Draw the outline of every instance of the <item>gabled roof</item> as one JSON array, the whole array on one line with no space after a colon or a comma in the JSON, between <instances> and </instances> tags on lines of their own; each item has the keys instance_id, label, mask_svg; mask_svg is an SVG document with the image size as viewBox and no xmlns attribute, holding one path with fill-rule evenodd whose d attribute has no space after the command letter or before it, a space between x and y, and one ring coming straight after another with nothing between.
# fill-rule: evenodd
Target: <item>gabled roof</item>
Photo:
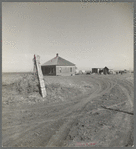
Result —
<instances>
[{"instance_id":1,"label":"gabled roof","mask_svg":"<svg viewBox=\"0 0 136 149\"><path fill-rule=\"evenodd\" d=\"M44 66L54 65L59 66L74 66L76 65L62 58L57 55L57 56L43 64L41 65Z\"/></svg>"}]
</instances>

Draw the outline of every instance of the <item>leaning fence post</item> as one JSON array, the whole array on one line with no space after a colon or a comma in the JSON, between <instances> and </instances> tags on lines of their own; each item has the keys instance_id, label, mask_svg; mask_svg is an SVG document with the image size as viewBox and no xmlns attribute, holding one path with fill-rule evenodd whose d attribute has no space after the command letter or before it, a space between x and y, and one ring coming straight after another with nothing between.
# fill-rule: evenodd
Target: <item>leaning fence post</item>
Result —
<instances>
[{"instance_id":1,"label":"leaning fence post","mask_svg":"<svg viewBox=\"0 0 136 149\"><path fill-rule=\"evenodd\" d=\"M40 56L38 55L35 56L34 54L34 59L36 67L36 69L39 81L40 86L40 90L43 98L46 97L47 93L46 94L45 84L43 79L43 75L41 69L40 60Z\"/></svg>"}]
</instances>

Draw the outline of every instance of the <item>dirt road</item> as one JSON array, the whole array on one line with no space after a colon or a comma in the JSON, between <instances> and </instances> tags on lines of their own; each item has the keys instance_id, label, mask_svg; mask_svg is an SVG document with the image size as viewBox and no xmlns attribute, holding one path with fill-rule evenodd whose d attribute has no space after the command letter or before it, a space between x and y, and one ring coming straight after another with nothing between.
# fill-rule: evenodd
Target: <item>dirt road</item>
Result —
<instances>
[{"instance_id":1,"label":"dirt road","mask_svg":"<svg viewBox=\"0 0 136 149\"><path fill-rule=\"evenodd\" d=\"M111 75L107 76L101 75L92 75L87 77L89 78L83 83L89 83L93 84L93 90L89 93L80 98L75 96L74 99L65 101L60 103L60 102L46 104L46 102L43 102L32 105L23 105L17 106L13 105L11 106L3 107L2 112L2 143L4 147L60 147L65 146L70 147L77 146L106 147L118 147L133 146L133 107L134 91L133 82L129 80L124 76L116 75Z\"/></svg>"}]
</instances>

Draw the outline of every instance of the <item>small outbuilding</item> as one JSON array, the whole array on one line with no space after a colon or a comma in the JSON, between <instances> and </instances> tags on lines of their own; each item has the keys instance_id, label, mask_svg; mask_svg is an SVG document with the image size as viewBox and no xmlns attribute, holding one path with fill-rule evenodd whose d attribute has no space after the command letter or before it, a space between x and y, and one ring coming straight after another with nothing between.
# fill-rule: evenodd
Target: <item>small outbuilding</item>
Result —
<instances>
[{"instance_id":1,"label":"small outbuilding","mask_svg":"<svg viewBox=\"0 0 136 149\"><path fill-rule=\"evenodd\" d=\"M92 73L98 73L98 68L92 68Z\"/></svg>"},{"instance_id":2,"label":"small outbuilding","mask_svg":"<svg viewBox=\"0 0 136 149\"><path fill-rule=\"evenodd\" d=\"M55 55L57 56L52 59L48 61L42 65L41 66L41 70L42 68L43 75L55 75L64 76L68 76L75 75L76 65L58 56L58 54Z\"/></svg>"},{"instance_id":3,"label":"small outbuilding","mask_svg":"<svg viewBox=\"0 0 136 149\"><path fill-rule=\"evenodd\" d=\"M92 68L92 73L94 73L101 74L103 70L102 68Z\"/></svg>"},{"instance_id":4,"label":"small outbuilding","mask_svg":"<svg viewBox=\"0 0 136 149\"><path fill-rule=\"evenodd\" d=\"M102 74L102 73L106 75L107 74L109 74L109 69L106 67L102 68L92 68L92 73L101 74Z\"/></svg>"},{"instance_id":5,"label":"small outbuilding","mask_svg":"<svg viewBox=\"0 0 136 149\"><path fill-rule=\"evenodd\" d=\"M103 67L103 74L106 74L104 75L109 74L109 70L106 66L104 69Z\"/></svg>"}]
</instances>

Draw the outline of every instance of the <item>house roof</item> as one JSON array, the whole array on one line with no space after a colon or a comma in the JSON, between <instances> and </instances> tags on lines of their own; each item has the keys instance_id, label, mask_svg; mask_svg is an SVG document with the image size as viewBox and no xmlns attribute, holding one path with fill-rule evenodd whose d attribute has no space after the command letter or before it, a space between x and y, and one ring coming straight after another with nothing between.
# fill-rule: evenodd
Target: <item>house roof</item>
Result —
<instances>
[{"instance_id":1,"label":"house roof","mask_svg":"<svg viewBox=\"0 0 136 149\"><path fill-rule=\"evenodd\" d=\"M74 66L76 65L58 56L58 55L57 53L56 57L55 57L52 59L41 65L44 66L54 65L59 66Z\"/></svg>"}]
</instances>

